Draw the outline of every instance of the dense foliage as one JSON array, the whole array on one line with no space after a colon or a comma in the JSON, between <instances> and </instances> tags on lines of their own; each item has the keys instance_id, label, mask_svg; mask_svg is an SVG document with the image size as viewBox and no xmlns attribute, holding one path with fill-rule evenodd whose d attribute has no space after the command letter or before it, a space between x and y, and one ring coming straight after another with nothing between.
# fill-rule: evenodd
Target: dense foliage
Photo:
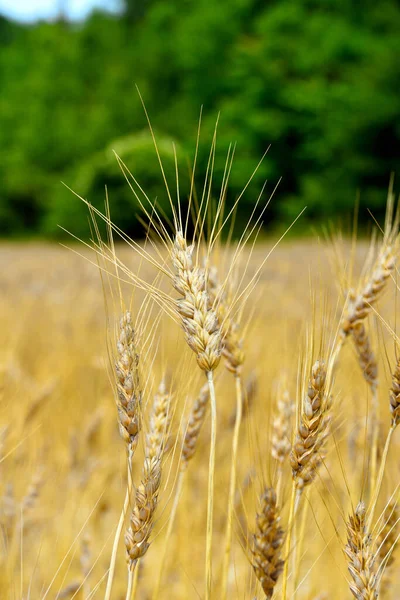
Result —
<instances>
[{"instance_id":1,"label":"dense foliage","mask_svg":"<svg viewBox=\"0 0 400 600\"><path fill-rule=\"evenodd\" d=\"M283 180L265 220L290 221L305 204L309 221L351 213L358 191L362 204L379 216L391 170L397 170L400 156L400 64L399 57L400 4L395 0L357 3L350 0L268 0L220 0L212 3L205 0L142 0L128 2L121 16L97 12L81 24L60 21L24 26L0 19L0 153L0 234L59 234L58 223L82 236L88 231L85 207L61 184L61 180L99 207L103 204L107 184L114 219L130 233L137 233L138 204L122 176L112 150L117 152L151 197L166 207L165 190L136 88L137 84L146 102L171 182L174 178L174 140L181 167L181 196L189 190L189 165L193 160L200 106L204 107L197 182L198 187L204 176L215 122L220 111L214 187L217 194L230 141L237 143L227 202L232 202L242 189L264 151L272 145L243 199L243 215L254 202L266 178L268 195L282 176Z\"/></svg>"}]
</instances>

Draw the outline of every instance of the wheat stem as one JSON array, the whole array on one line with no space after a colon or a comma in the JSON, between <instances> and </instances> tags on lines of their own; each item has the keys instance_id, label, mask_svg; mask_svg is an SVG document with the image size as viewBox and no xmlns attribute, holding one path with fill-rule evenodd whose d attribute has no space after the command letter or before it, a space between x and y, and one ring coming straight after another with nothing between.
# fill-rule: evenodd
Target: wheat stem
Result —
<instances>
[{"instance_id":1,"label":"wheat stem","mask_svg":"<svg viewBox=\"0 0 400 600\"><path fill-rule=\"evenodd\" d=\"M132 589L131 596L132 600L134 600L136 596L137 586L138 586L139 572L139 565L140 559L138 559L136 566L134 570L133 580L132 585Z\"/></svg>"},{"instance_id":2,"label":"wheat stem","mask_svg":"<svg viewBox=\"0 0 400 600\"><path fill-rule=\"evenodd\" d=\"M132 600L133 596L133 581L135 572L135 568L131 569L128 569L128 582L127 586L126 599L124 600Z\"/></svg>"},{"instance_id":3,"label":"wheat stem","mask_svg":"<svg viewBox=\"0 0 400 600\"><path fill-rule=\"evenodd\" d=\"M222 581L222 588L221 599L226 600L227 594L231 548L233 517L234 499L236 486L237 472L237 460L239 436L242 417L242 409L243 405L242 394L242 382L240 374L236 373L235 377L236 397L236 415L234 431L232 443L232 454L228 503L227 525L226 529L225 548L223 564Z\"/></svg>"},{"instance_id":4,"label":"wheat stem","mask_svg":"<svg viewBox=\"0 0 400 600\"><path fill-rule=\"evenodd\" d=\"M120 539L125 520L125 518L128 508L132 485L131 470L131 457L129 452L128 457L128 463L127 474L128 480L124 503L119 519L113 544L106 589L104 600L110 600L114 576L117 553Z\"/></svg>"},{"instance_id":5,"label":"wheat stem","mask_svg":"<svg viewBox=\"0 0 400 600\"><path fill-rule=\"evenodd\" d=\"M211 600L212 576L212 548L213 526L214 485L215 460L216 442L217 426L216 401L213 372L208 370L207 376L210 392L211 422L211 436L209 460L208 494L207 513L207 526L206 549L205 581L206 587L206 600Z\"/></svg>"},{"instance_id":6,"label":"wheat stem","mask_svg":"<svg viewBox=\"0 0 400 600\"><path fill-rule=\"evenodd\" d=\"M294 589L293 596L293 600L296 600L296 596L299 586L298 581L300 569L300 565L302 553L303 542L305 538L305 530L307 522L307 516L309 504L307 501L302 508L301 515L300 530L300 534L297 536L295 531L295 543L293 553L293 565L294 563L293 580Z\"/></svg>"},{"instance_id":7,"label":"wheat stem","mask_svg":"<svg viewBox=\"0 0 400 600\"><path fill-rule=\"evenodd\" d=\"M377 467L378 451L379 431L378 408L378 403L377 390L376 387L373 391L372 404L372 416L371 420L372 430L371 457L371 491L375 489L376 484L377 480Z\"/></svg>"},{"instance_id":8,"label":"wheat stem","mask_svg":"<svg viewBox=\"0 0 400 600\"><path fill-rule=\"evenodd\" d=\"M276 485L276 489L277 503L280 503L282 487L283 480L282 482L283 473L283 470L281 466L279 466L278 469L277 481Z\"/></svg>"},{"instance_id":9,"label":"wheat stem","mask_svg":"<svg viewBox=\"0 0 400 600\"><path fill-rule=\"evenodd\" d=\"M283 574L282 595L282 600L286 600L287 596L288 573L289 565L289 557L291 549L291 539L295 514L296 503L298 505L298 494L302 492L296 488L296 483L293 479L288 522L287 533L286 545L285 550L285 561Z\"/></svg>"}]
</instances>

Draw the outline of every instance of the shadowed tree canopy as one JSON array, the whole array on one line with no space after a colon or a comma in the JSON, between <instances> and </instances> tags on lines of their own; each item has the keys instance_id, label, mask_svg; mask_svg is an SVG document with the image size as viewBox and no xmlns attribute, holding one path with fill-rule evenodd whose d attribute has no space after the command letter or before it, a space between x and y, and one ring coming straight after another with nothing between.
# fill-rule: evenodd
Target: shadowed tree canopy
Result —
<instances>
[{"instance_id":1,"label":"shadowed tree canopy","mask_svg":"<svg viewBox=\"0 0 400 600\"><path fill-rule=\"evenodd\" d=\"M196 173L196 191L201 192L215 123L220 113L213 193L217 198L230 143L236 147L226 202L231 205L244 186L265 150L271 146L240 203L238 223L250 212L266 179L265 200L282 176L279 189L265 216L265 226L289 223L306 204L305 223L347 216L352 212L356 195L360 193L361 217L367 219L367 207L379 218L383 210L390 172L398 170L400 155L400 65L399 56L400 5L396 0L356 3L349 0L286 0L262 2L258 0L221 0L214 4L206 0L126 0L119 16L97 11L81 24L63 20L22 25L0 18L0 107L0 234L5 235L61 235L59 224L80 235L88 235L87 210L62 184L61 180L101 209L107 187L113 217L131 235L140 235L139 205L119 169L113 150L118 153L151 199L168 211L167 197L136 86L142 93L160 146L171 187L175 191L174 143L177 150L183 202L189 190L190 166L193 162L200 109L203 105L200 147Z\"/></svg>"}]
</instances>

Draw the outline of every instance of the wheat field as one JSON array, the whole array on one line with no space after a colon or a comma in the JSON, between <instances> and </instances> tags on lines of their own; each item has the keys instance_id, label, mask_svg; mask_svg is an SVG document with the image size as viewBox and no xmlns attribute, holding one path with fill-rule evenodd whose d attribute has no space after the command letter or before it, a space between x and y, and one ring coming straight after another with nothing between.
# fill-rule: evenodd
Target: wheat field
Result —
<instances>
[{"instance_id":1,"label":"wheat field","mask_svg":"<svg viewBox=\"0 0 400 600\"><path fill-rule=\"evenodd\" d=\"M216 313L220 324L210 329L210 339L221 331L223 357L214 347L200 359L195 341L188 347L181 329L194 327L174 309L180 283L163 283L153 264L124 243L109 249L115 265L95 252L71 242L69 249L51 244L1 244L0 346L1 400L0 423L1 597L6 599L105 598L125 599L262 598L334 599L339 598L397 598L400 592L396 562L398 482L399 478L395 372L397 352L396 321L397 304L396 269L387 256L388 241L378 236L374 263L368 241L327 240L283 241L270 253L276 240L244 248L236 269L244 273L240 286L253 292L228 310L223 304L228 292L219 295L203 310ZM235 249L220 245L214 258L219 274L238 285L238 276L229 272ZM215 417L216 437L212 489L210 485L210 445ZM210 415L207 376L212 372L216 415ZM163 246L149 246L149 256L170 260ZM377 287L377 269L384 259L388 272ZM372 280L367 301L357 305L357 296ZM195 398L201 429L189 419ZM120 541L114 536L126 498ZM138 396L127 405L123 397L134 388ZM109 577L113 545L116 549L114 575ZM135 340L129 343L126 318L133 327ZM393 432L387 454L384 462L384 446L389 431ZM390 250L396 258L396 241L391 240ZM115 269L116 255L124 268ZM210 490L214 501L210 520ZM243 415L238 429L238 406Z\"/></svg>"}]
</instances>

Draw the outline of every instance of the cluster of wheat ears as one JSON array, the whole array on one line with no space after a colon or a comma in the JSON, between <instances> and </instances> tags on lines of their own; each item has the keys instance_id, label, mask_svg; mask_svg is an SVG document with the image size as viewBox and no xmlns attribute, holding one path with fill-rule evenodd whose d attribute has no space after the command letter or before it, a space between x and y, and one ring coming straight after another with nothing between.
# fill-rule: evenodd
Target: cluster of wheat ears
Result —
<instances>
[{"instance_id":1,"label":"cluster of wheat ears","mask_svg":"<svg viewBox=\"0 0 400 600\"><path fill-rule=\"evenodd\" d=\"M393 193L389 192L387 215L382 235L374 236L359 281L342 276L340 302L331 313L322 299L321 322L316 324L319 309L315 306L303 347L297 349L298 372L281 376L271 419L261 423L257 435L266 438L269 456L259 456L260 470L248 463L249 476L244 484L237 475L247 457L240 444L244 424L257 398L255 376L246 377L248 347L257 334L249 331L255 316L250 309L269 251L254 267L255 239L266 207L261 207L262 193L242 235L235 240L230 229L240 197L227 213L224 205L233 153L229 152L219 199L213 203L211 196L215 140L214 136L202 196L195 196L193 169L191 190L184 216L181 209L177 168L177 202L165 181L173 221L163 217L122 162L120 166L148 222L146 243L133 241L112 224L108 209L102 214L89 204L94 230L94 246L104 285L114 286L115 327L109 329L110 374L116 401L116 418L126 458L126 489L105 575L94 589L85 588L90 571L85 562L85 543L82 551L83 581L60 589L56 597L115 598L116 574L121 561L126 563L125 599L170 597L167 564L173 560L178 517L183 510L181 501L201 438L210 435L200 448L208 457L208 481L201 480L193 503L205 505L203 588L193 589L193 597L226 599L234 596L237 580L246 577L243 567L236 573L234 547L238 542L248 562L248 598L336 598L335 588L326 596L324 588L305 587L313 575L312 565L302 566L309 538L312 489L320 482L334 500L340 519L332 515L332 524L347 570L348 594L360 600L390 596L394 588L394 553L399 533L398 480L385 480L393 435L400 420L400 359L392 365L391 385L385 392L387 411L381 422L378 370L370 324L374 317L398 347L395 330L379 315L378 304L386 289L395 291L399 228ZM340 447L346 406L337 383L344 347L350 347L356 356L366 385L354 401L353 412L362 414L361 406L368 406L364 428L355 444L364 466L356 501L329 483L335 454L346 479ZM216 514L215 499L219 436L218 407L220 370L232 378L234 394L230 449L224 467L229 474L224 494L225 511ZM164 318L181 332L196 361L181 363L179 377L166 367L150 402L148 381L154 380L151 370L162 344ZM152 561L152 591L142 595L140 571L153 552L152 543L159 514L165 517L165 527L157 529L158 547ZM120 259L113 240L118 234L140 259L136 271ZM193 387L193 370L197 368L203 379L190 407L182 411L177 399L187 395L187 381ZM143 296L139 307L125 301L122 287L127 283ZM257 489L258 506L252 516L243 499L249 486ZM37 478L24 500L26 510L36 500L41 483ZM100 217L107 223L108 239L103 242L96 224ZM334 242L332 254L338 265L339 249ZM331 506L320 492L329 519ZM340 560L331 549L327 562ZM200 539L186 541L187 552ZM95 415L87 438L97 426ZM257 331L258 337L269 336L269 331ZM145 262L147 277L142 276L141 267ZM215 543L215 522L218 521L218 537Z\"/></svg>"}]
</instances>

